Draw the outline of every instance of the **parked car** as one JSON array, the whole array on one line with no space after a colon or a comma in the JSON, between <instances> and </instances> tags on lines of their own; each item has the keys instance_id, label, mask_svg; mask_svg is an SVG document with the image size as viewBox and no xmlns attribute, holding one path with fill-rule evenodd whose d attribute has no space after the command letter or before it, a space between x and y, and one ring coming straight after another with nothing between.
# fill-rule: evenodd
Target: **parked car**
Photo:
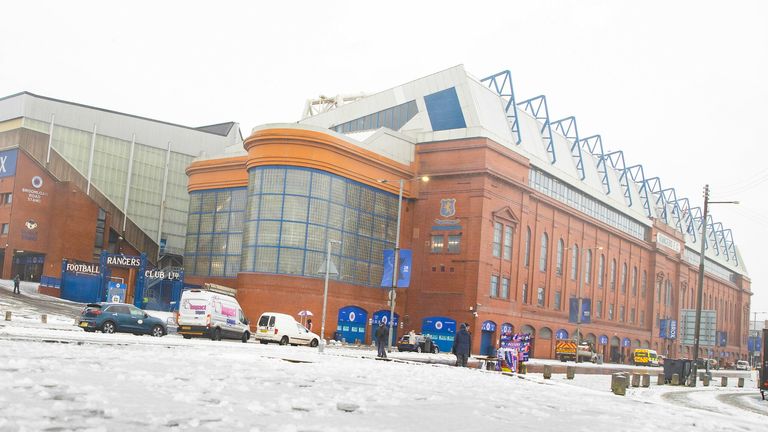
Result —
<instances>
[{"instance_id":1,"label":"parked car","mask_svg":"<svg viewBox=\"0 0 768 432\"><path fill-rule=\"evenodd\" d=\"M403 351L418 352L431 352L435 354L439 353L439 349L437 345L430 339L430 343L431 347L427 348L427 337L421 334L415 334L415 344L412 344L410 340L409 335L406 334L401 337L397 344L398 351L403 352Z\"/></svg>"},{"instance_id":2,"label":"parked car","mask_svg":"<svg viewBox=\"0 0 768 432\"><path fill-rule=\"evenodd\" d=\"M136 335L147 334L157 337L163 336L167 333L165 323L161 319L151 316L141 309L129 304L119 303L107 303L103 302L87 304L78 321L78 326L87 332L100 331L104 333L111 333L120 332L138 334Z\"/></svg>"},{"instance_id":3,"label":"parked car","mask_svg":"<svg viewBox=\"0 0 768 432\"><path fill-rule=\"evenodd\" d=\"M747 361L743 360L739 360L736 362L736 366L735 366L737 370L748 370L750 369L749 364Z\"/></svg>"},{"instance_id":4,"label":"parked car","mask_svg":"<svg viewBox=\"0 0 768 432\"><path fill-rule=\"evenodd\" d=\"M224 292L207 289L191 289L183 292L180 301L179 313L177 318L178 326L178 332L186 339L193 337L207 337L213 340L230 339L241 340L244 344L250 339L251 333L249 322L235 297Z\"/></svg>"},{"instance_id":5,"label":"parked car","mask_svg":"<svg viewBox=\"0 0 768 432\"><path fill-rule=\"evenodd\" d=\"M319 343L320 337L299 323L290 315L273 312L266 312L261 315L257 324L257 328L254 336L260 343L265 344L271 342L278 343L281 345L307 345L311 347L316 347Z\"/></svg>"}]
</instances>

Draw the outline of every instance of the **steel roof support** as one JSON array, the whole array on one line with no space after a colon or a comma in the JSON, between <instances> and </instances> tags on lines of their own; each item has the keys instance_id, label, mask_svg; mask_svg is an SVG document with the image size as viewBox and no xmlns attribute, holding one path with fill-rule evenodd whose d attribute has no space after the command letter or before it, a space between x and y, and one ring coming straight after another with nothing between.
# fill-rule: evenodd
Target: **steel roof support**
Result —
<instances>
[{"instance_id":1,"label":"steel roof support","mask_svg":"<svg viewBox=\"0 0 768 432\"><path fill-rule=\"evenodd\" d=\"M508 69L480 80L481 83L486 83L488 87L497 93L503 102L506 115L514 138L519 146L521 142L521 137L517 109L512 82L511 73Z\"/></svg>"},{"instance_id":2,"label":"steel roof support","mask_svg":"<svg viewBox=\"0 0 768 432\"><path fill-rule=\"evenodd\" d=\"M540 133L544 142L546 149L550 156L550 163L553 164L557 161L555 152L553 138L546 99L545 95L540 95L538 96L521 102L516 104L524 109L523 110L531 115L537 120L541 122Z\"/></svg>"},{"instance_id":3,"label":"steel roof support","mask_svg":"<svg viewBox=\"0 0 768 432\"><path fill-rule=\"evenodd\" d=\"M628 206L632 207L633 203L630 186L629 177L629 172L626 166L624 156L622 151L615 151L605 155L606 159L611 163L611 166L619 172L619 182L622 187L624 196Z\"/></svg>"},{"instance_id":4,"label":"steel roof support","mask_svg":"<svg viewBox=\"0 0 768 432\"><path fill-rule=\"evenodd\" d=\"M645 211L647 216L650 217L652 216L649 197L647 183L644 174L644 170L642 165L634 165L626 169L630 176L633 181L640 186L639 193L641 198L641 202Z\"/></svg>"},{"instance_id":5,"label":"steel roof support","mask_svg":"<svg viewBox=\"0 0 768 432\"><path fill-rule=\"evenodd\" d=\"M589 137L585 138L580 141L580 145L586 148L588 152L598 158L596 166L602 184L606 194L610 194L611 190L610 184L608 176L606 160L607 158L604 152L601 136L599 135L594 135Z\"/></svg>"},{"instance_id":6,"label":"steel roof support","mask_svg":"<svg viewBox=\"0 0 768 432\"><path fill-rule=\"evenodd\" d=\"M555 126L555 130L559 132L567 139L571 141L570 151L575 162L578 173L581 180L585 180L585 172L578 131L576 120L574 116L570 116L553 122L551 124Z\"/></svg>"}]
</instances>

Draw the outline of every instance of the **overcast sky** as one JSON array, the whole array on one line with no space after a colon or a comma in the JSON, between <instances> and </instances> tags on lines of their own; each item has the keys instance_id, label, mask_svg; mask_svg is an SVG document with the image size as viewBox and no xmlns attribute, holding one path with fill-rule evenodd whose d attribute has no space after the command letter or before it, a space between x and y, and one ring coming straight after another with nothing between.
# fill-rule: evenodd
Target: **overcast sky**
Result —
<instances>
[{"instance_id":1,"label":"overcast sky","mask_svg":"<svg viewBox=\"0 0 768 432\"><path fill-rule=\"evenodd\" d=\"M255 124L298 121L306 98L343 93L377 92L461 63L478 79L505 69L511 70L518 100L546 94L552 119L575 115L581 135L601 134L607 150L624 150L628 164L643 164L647 177L659 176L664 187L675 187L678 197L688 197L694 207L703 205L702 187L709 182L714 200L740 200L742 204L712 206L713 217L733 232L750 274L754 294L752 311L768 312L768 266L763 261L768 233L768 169L765 164L768 105L768 1L580 1L420 2L416 1L206 2L45 2L25 0L4 5L0 37L0 96L24 91L192 126L237 120L246 137Z\"/></svg>"}]
</instances>

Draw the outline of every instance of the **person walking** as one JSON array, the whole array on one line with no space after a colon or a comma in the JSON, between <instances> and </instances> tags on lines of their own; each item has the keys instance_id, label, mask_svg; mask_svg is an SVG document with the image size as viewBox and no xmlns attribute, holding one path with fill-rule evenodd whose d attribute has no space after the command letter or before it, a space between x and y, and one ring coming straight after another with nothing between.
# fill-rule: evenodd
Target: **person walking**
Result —
<instances>
[{"instance_id":1,"label":"person walking","mask_svg":"<svg viewBox=\"0 0 768 432\"><path fill-rule=\"evenodd\" d=\"M388 330L382 321L380 322L378 327L375 333L375 337L377 345L378 351L377 357L382 358L387 358L386 352L387 338L388 334Z\"/></svg>"},{"instance_id":2,"label":"person walking","mask_svg":"<svg viewBox=\"0 0 768 432\"><path fill-rule=\"evenodd\" d=\"M312 321L313 320L309 319L307 321L307 326L306 326L309 331L312 331Z\"/></svg>"},{"instance_id":3,"label":"person walking","mask_svg":"<svg viewBox=\"0 0 768 432\"><path fill-rule=\"evenodd\" d=\"M13 280L14 284L14 294L20 294L20 276L18 273Z\"/></svg>"},{"instance_id":4,"label":"person walking","mask_svg":"<svg viewBox=\"0 0 768 432\"><path fill-rule=\"evenodd\" d=\"M461 324L459 332L456 333L452 349L452 353L456 355L457 359L456 362L456 366L466 367L471 348L471 337L468 331L466 324Z\"/></svg>"}]
</instances>

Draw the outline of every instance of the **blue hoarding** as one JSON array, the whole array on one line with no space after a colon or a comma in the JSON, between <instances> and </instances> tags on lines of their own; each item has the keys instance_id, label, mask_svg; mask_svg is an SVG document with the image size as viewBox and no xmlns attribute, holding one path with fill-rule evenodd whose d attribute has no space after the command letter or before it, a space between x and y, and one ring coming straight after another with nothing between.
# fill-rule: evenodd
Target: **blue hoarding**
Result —
<instances>
[{"instance_id":1,"label":"blue hoarding","mask_svg":"<svg viewBox=\"0 0 768 432\"><path fill-rule=\"evenodd\" d=\"M398 268L397 283L397 288L407 288L410 282L412 259L412 251L409 249L400 249L399 254L399 259L400 263ZM394 250L388 249L383 251L383 256L384 266L381 283L381 287L391 287L394 267Z\"/></svg>"},{"instance_id":2,"label":"blue hoarding","mask_svg":"<svg viewBox=\"0 0 768 432\"><path fill-rule=\"evenodd\" d=\"M422 334L431 338L439 348L441 352L450 352L452 347L456 329L456 321L447 317L435 316L433 317L428 317L423 319L422 324Z\"/></svg>"},{"instance_id":3,"label":"blue hoarding","mask_svg":"<svg viewBox=\"0 0 768 432\"><path fill-rule=\"evenodd\" d=\"M366 336L367 316L367 312L362 308L355 306L347 306L340 309L338 313L337 334L338 341L342 339L349 343L355 343L358 339L361 343L365 343Z\"/></svg>"}]
</instances>

